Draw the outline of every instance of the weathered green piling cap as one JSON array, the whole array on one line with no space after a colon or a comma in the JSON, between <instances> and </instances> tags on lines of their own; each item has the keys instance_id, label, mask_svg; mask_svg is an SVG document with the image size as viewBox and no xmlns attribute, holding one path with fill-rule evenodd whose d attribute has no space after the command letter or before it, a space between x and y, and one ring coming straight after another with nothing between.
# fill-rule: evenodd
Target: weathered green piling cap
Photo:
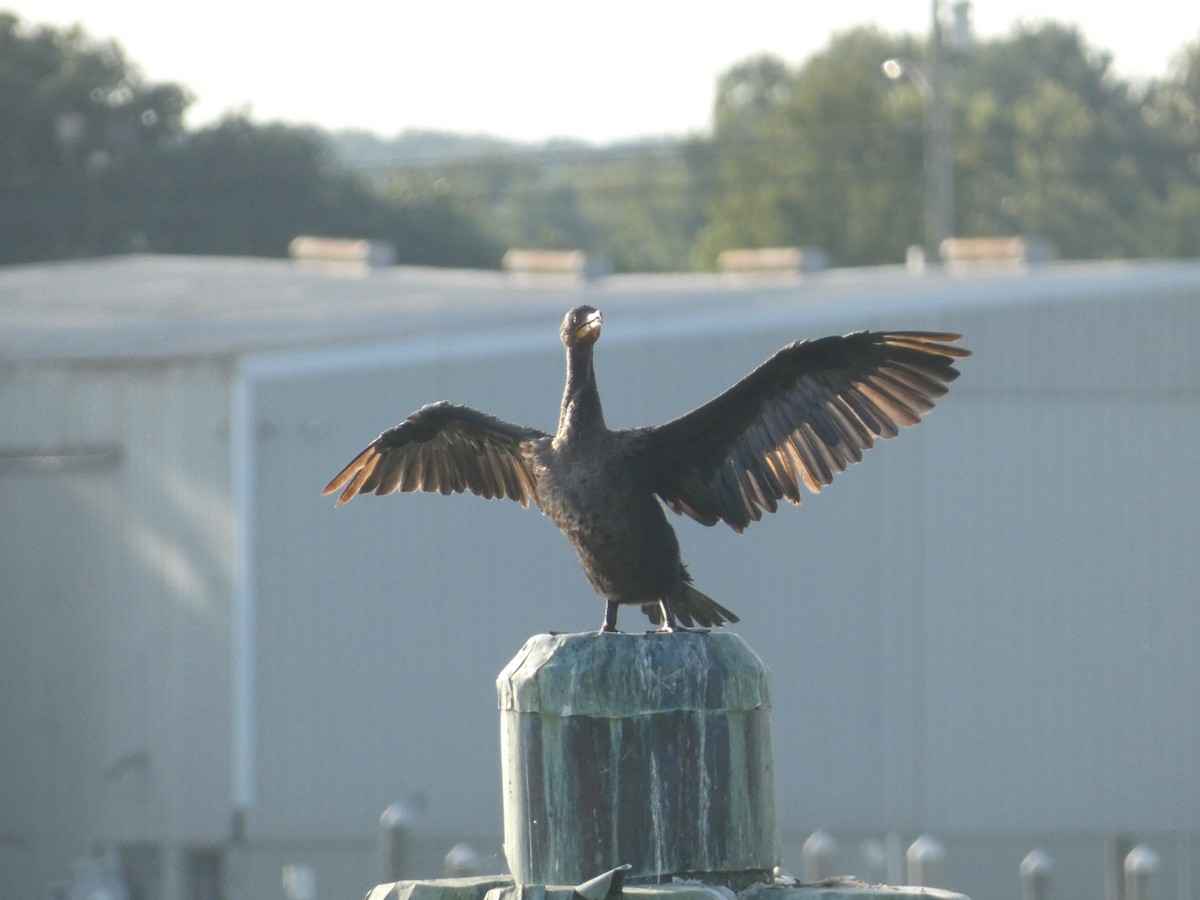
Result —
<instances>
[{"instance_id":1,"label":"weathered green piling cap","mask_svg":"<svg viewBox=\"0 0 1200 900\"><path fill-rule=\"evenodd\" d=\"M769 669L741 637L730 632L618 633L569 633L533 635L499 675L497 682L499 709L506 711L613 718L679 710L749 710L770 708Z\"/></svg>"}]
</instances>

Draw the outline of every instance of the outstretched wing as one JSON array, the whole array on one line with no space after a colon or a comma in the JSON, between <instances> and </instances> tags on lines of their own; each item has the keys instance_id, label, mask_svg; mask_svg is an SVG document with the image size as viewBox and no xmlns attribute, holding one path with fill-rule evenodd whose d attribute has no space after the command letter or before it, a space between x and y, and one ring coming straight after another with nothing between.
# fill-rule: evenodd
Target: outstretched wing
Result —
<instances>
[{"instance_id":1,"label":"outstretched wing","mask_svg":"<svg viewBox=\"0 0 1200 900\"><path fill-rule=\"evenodd\" d=\"M344 504L360 493L384 495L397 491L405 492L422 491L446 494L468 491L488 499L508 497L528 507L531 498L537 502L534 478L523 453L523 444L548 436L536 429L515 425L473 409L442 401L422 407L401 423L383 432L328 483L322 494L341 491L337 504Z\"/></svg>"},{"instance_id":2,"label":"outstretched wing","mask_svg":"<svg viewBox=\"0 0 1200 900\"><path fill-rule=\"evenodd\" d=\"M857 332L843 336L796 342L786 347L717 398L668 424L641 430L632 437L653 489L671 509L709 526L723 520L739 533L765 511L776 512L778 498L801 503L800 484L815 494L874 444L874 439L895 437L900 427L916 425L959 374L952 364L971 352L953 345L958 334L925 332Z\"/></svg>"}]
</instances>

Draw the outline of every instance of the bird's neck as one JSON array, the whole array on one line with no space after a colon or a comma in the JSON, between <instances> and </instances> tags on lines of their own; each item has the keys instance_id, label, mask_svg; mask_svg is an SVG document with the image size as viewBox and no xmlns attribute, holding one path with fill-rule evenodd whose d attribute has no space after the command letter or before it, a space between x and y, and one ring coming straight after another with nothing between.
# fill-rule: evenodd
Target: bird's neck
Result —
<instances>
[{"instance_id":1,"label":"bird's neck","mask_svg":"<svg viewBox=\"0 0 1200 900\"><path fill-rule=\"evenodd\" d=\"M591 344L571 348L567 356L567 378L561 409L557 436L560 441L595 431L601 431L606 428L593 366L593 356Z\"/></svg>"}]
</instances>

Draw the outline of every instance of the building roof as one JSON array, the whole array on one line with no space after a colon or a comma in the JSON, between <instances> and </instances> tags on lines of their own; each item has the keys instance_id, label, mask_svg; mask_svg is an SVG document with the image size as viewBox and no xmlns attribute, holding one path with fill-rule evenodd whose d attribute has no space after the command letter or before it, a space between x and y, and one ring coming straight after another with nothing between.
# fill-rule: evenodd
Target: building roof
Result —
<instances>
[{"instance_id":1,"label":"building roof","mask_svg":"<svg viewBox=\"0 0 1200 900\"><path fill-rule=\"evenodd\" d=\"M750 303L803 303L815 312L884 303L896 309L1048 296L1092 298L1099 293L1123 293L1175 283L1200 287L1200 262L1054 264L1021 272L909 275L900 267L837 270L801 277L766 279L693 274L612 276L589 282L519 279L499 272L400 267L354 269L316 266L274 259L134 255L0 268L0 362L139 360L234 356L258 351L389 340L463 329L481 312L502 311L506 328L544 319L581 302L640 311L683 303L733 313Z\"/></svg>"}]
</instances>

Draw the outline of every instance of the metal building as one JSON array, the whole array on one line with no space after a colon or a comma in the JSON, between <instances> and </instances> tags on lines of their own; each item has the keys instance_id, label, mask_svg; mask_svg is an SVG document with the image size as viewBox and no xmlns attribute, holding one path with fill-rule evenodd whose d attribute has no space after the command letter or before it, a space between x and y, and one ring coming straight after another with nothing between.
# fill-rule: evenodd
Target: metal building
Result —
<instances>
[{"instance_id":1,"label":"metal building","mask_svg":"<svg viewBox=\"0 0 1200 900\"><path fill-rule=\"evenodd\" d=\"M1159 897L1193 897L1200 885L1200 602L1200 491L1195 478L1200 432L1200 263L1054 265L1022 273L911 277L894 270L829 272L799 280L761 281L688 276L613 277L589 283L521 283L496 274L399 269L346 272L273 261L133 257L0 269L0 879L5 897L39 897L71 880L73 859L112 853L138 900L248 900L285 894L330 900L358 897L379 878L375 832L384 807L403 802L410 813L412 875L437 875L442 855L463 840L480 850L483 872L503 871L494 677L532 632L598 628L603 608L551 523L513 503L435 496L364 498L337 510L319 487L380 430L428 400L447 398L552 430L564 376L557 326L564 310L586 300L607 314L596 362L610 426L662 422L713 396L788 340L867 327L956 329L975 353L944 403L917 429L881 445L825 492L737 534L677 520L683 551L699 586L744 617L738 629L774 671L774 739L786 867L799 868L799 844L817 827L839 839L839 869L873 879L886 878L887 851L931 832L947 847L946 884L979 900L1014 897L1020 860L1037 845L1054 856L1056 893L1098 896L1104 889L1105 848L1133 838L1151 843L1163 861Z\"/></svg>"}]
</instances>

